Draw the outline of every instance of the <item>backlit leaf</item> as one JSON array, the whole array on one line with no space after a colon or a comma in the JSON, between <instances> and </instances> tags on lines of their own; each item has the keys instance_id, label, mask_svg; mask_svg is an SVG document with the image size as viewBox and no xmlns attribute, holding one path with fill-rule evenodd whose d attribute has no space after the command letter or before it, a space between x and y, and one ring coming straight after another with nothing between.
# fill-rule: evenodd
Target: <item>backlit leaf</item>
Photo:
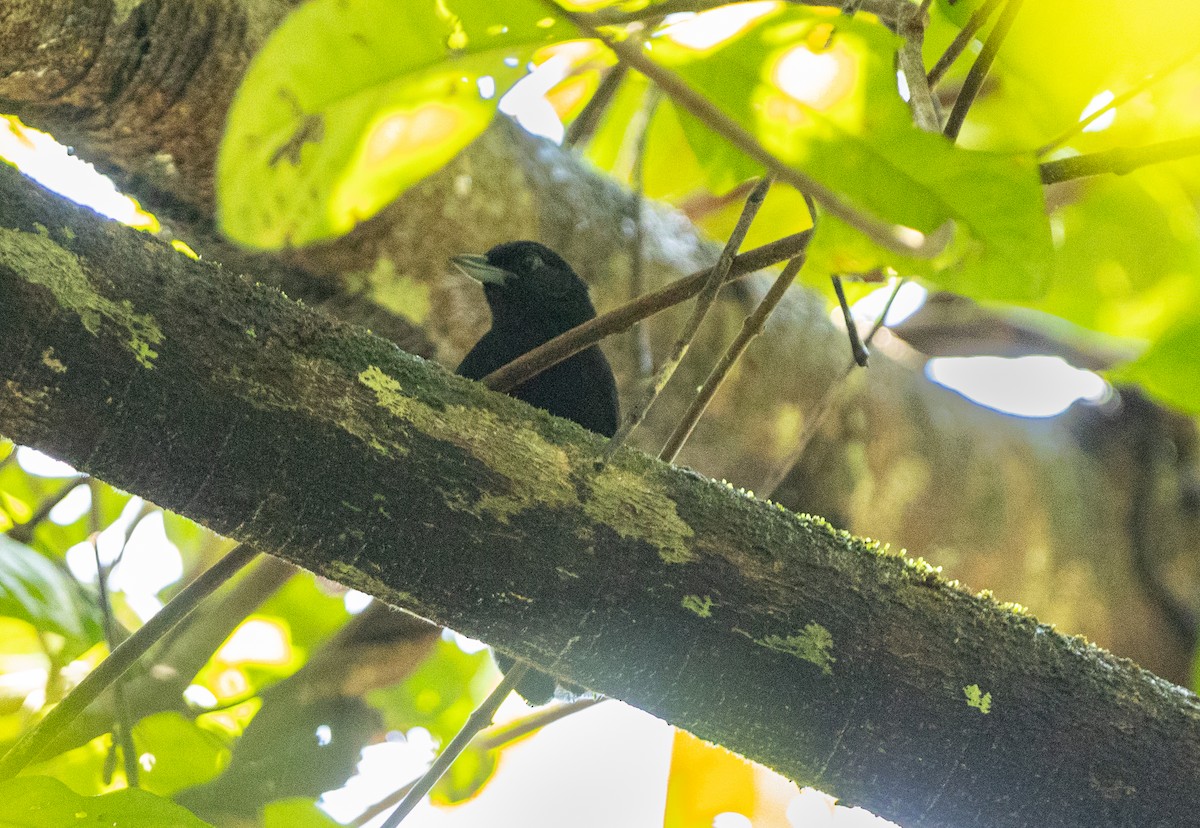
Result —
<instances>
[{"instance_id":1,"label":"backlit leaf","mask_svg":"<svg viewBox=\"0 0 1200 828\"><path fill-rule=\"evenodd\" d=\"M337 236L378 211L414 183L442 166L485 128L503 91L524 74L524 65L537 46L572 36L566 24L547 15L546 7L535 0L517 0L500 4L483 0L416 0L399 4L385 0L313 0L297 9L272 35L251 64L233 104L218 158L217 182L221 230L237 241L256 248L277 249Z\"/></svg>"}]
</instances>

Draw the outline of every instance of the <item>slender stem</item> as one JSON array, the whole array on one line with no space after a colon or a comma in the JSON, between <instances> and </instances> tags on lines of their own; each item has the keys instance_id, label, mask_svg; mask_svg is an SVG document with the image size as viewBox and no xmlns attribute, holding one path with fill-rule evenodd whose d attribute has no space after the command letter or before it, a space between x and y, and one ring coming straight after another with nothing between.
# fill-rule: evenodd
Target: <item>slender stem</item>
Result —
<instances>
[{"instance_id":1,"label":"slender stem","mask_svg":"<svg viewBox=\"0 0 1200 828\"><path fill-rule=\"evenodd\" d=\"M136 789L140 784L136 750L132 737L132 726L122 681L119 676L112 684L115 712L113 724L113 751L120 745L127 784ZM93 535L90 540L97 569L98 587L98 598L105 638L111 653L118 645L118 637L111 609L111 603L107 582L111 569L103 564L98 547L97 537Z\"/></svg>"},{"instance_id":2,"label":"slender stem","mask_svg":"<svg viewBox=\"0 0 1200 828\"><path fill-rule=\"evenodd\" d=\"M917 7L904 17L900 24L900 34L905 40L899 51L899 62L909 90L909 104L913 114L914 121L920 129L935 133L940 130L940 119L937 105L926 77L923 56L923 47L926 24L926 16L923 8Z\"/></svg>"},{"instance_id":3,"label":"slender stem","mask_svg":"<svg viewBox=\"0 0 1200 828\"><path fill-rule=\"evenodd\" d=\"M1055 183L1082 177L1111 173L1124 175L1143 166L1171 161L1200 154L1200 136L1157 143L1137 148L1121 148L1045 162L1040 165L1041 182L1045 184Z\"/></svg>"},{"instance_id":4,"label":"slender stem","mask_svg":"<svg viewBox=\"0 0 1200 828\"><path fill-rule=\"evenodd\" d=\"M850 308L846 298L841 278L837 275L832 275L831 279L844 319L851 348L852 358L858 367L867 367L869 356L867 349L860 337Z\"/></svg>"},{"instance_id":5,"label":"slender stem","mask_svg":"<svg viewBox=\"0 0 1200 828\"><path fill-rule=\"evenodd\" d=\"M549 725L608 700L602 696L590 696L567 702L544 706L521 718L507 724L494 726L480 733L475 741L474 746L482 750L491 750L501 748Z\"/></svg>"},{"instance_id":6,"label":"slender stem","mask_svg":"<svg viewBox=\"0 0 1200 828\"><path fill-rule=\"evenodd\" d=\"M564 9L553 0L542 0L555 13L573 22L585 35L601 40L622 61L654 82L670 99L764 167L780 180L816 199L828 213L842 220L885 249L907 256L926 258L936 256L950 239L943 233L924 234L914 229L885 222L846 203L833 191L787 164L767 149L749 132L729 117L710 101L672 72L650 60L644 53L641 44L629 41L620 41L597 29L586 15Z\"/></svg>"},{"instance_id":7,"label":"slender stem","mask_svg":"<svg viewBox=\"0 0 1200 828\"><path fill-rule=\"evenodd\" d=\"M529 671L529 665L519 662L506 673L501 681L480 706L473 711L463 726L422 777L414 783L396 809L379 828L395 828L415 808L461 754L476 735L491 723L497 709L517 684Z\"/></svg>"},{"instance_id":8,"label":"slender stem","mask_svg":"<svg viewBox=\"0 0 1200 828\"><path fill-rule=\"evenodd\" d=\"M650 86L647 90L641 114L641 121L638 125L634 159L631 174L634 228L630 274L630 287L631 299L645 293L644 254L645 235L644 216L644 183L645 157L650 124L659 101L660 95L656 87ZM634 325L633 336L634 357L639 377L649 377L654 371L653 356L649 333L649 327L643 319Z\"/></svg>"},{"instance_id":9,"label":"slender stem","mask_svg":"<svg viewBox=\"0 0 1200 828\"><path fill-rule=\"evenodd\" d=\"M930 71L927 76L928 85L932 88L937 86L947 72L972 41L979 30L983 27L994 12L1005 0L986 0L971 16L955 38Z\"/></svg>"},{"instance_id":10,"label":"slender stem","mask_svg":"<svg viewBox=\"0 0 1200 828\"><path fill-rule=\"evenodd\" d=\"M13 777L39 756L42 750L95 699L138 660L144 652L190 613L198 603L227 581L258 554L246 544L240 544L181 591L158 613L111 652L108 657L38 723L23 735L0 760L0 781Z\"/></svg>"},{"instance_id":11,"label":"slender stem","mask_svg":"<svg viewBox=\"0 0 1200 828\"><path fill-rule=\"evenodd\" d=\"M975 100L1002 44L1011 29L1024 0L1007 0L1006 4L975 62L970 69L942 132L953 141L957 138L967 114Z\"/></svg>"},{"instance_id":12,"label":"slender stem","mask_svg":"<svg viewBox=\"0 0 1200 828\"><path fill-rule=\"evenodd\" d=\"M824 421L845 381L858 365L852 358L839 374L830 382L821 398L808 417L797 444L787 458L764 484L762 489L768 499L772 498L779 486L790 474L793 469L799 462L816 431ZM869 345L884 325L887 316L905 280L899 279L896 283L884 307L864 340L865 344Z\"/></svg>"},{"instance_id":13,"label":"slender stem","mask_svg":"<svg viewBox=\"0 0 1200 828\"><path fill-rule=\"evenodd\" d=\"M677 280L591 320L541 345L490 374L482 380L490 389L505 392L517 387L547 369L612 335L626 330L638 320L645 319L694 296L701 290L713 268L708 268ZM805 248L812 233L811 229L781 239L739 255L734 260L726 281L743 278L753 272L786 260Z\"/></svg>"},{"instance_id":14,"label":"slender stem","mask_svg":"<svg viewBox=\"0 0 1200 828\"><path fill-rule=\"evenodd\" d=\"M594 134L600 123L604 114L614 100L621 83L628 73L628 67L619 63L610 68L605 74L596 91L580 113L567 129L564 138L563 145L569 147L577 147L586 144Z\"/></svg>"},{"instance_id":15,"label":"slender stem","mask_svg":"<svg viewBox=\"0 0 1200 828\"><path fill-rule=\"evenodd\" d=\"M734 259L767 195L773 180L769 175L762 178L746 200L741 215L722 252L715 267L709 273L699 293L691 315L680 332L668 358L662 363L642 397L632 408L606 448L603 462L608 462L627 440L630 435L644 419L686 355L695 336L715 301L728 275Z\"/></svg>"},{"instance_id":16,"label":"slender stem","mask_svg":"<svg viewBox=\"0 0 1200 828\"><path fill-rule=\"evenodd\" d=\"M746 350L750 343L762 330L766 320L781 300L807 258L804 253L800 253L789 261L753 312L745 320L739 333L710 372L703 385L667 441L659 456L664 462L672 463L696 426L710 402L720 388L732 367Z\"/></svg>"}]
</instances>

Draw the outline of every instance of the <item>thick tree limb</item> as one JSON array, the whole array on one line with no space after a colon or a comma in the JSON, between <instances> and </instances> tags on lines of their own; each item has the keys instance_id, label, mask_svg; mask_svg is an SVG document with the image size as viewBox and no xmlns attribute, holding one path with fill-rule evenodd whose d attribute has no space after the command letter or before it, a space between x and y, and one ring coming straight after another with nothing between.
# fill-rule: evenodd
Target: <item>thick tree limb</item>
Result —
<instances>
[{"instance_id":1,"label":"thick tree limb","mask_svg":"<svg viewBox=\"0 0 1200 828\"><path fill-rule=\"evenodd\" d=\"M1200 705L1193 695L1090 646L940 581L934 572L828 527L628 451L597 474L602 439L448 373L358 329L328 320L263 288L63 203L0 167L0 431L238 539L500 646L537 666L619 698L910 827L972 824L1007 825L1185 824L1200 805Z\"/></svg>"}]
</instances>

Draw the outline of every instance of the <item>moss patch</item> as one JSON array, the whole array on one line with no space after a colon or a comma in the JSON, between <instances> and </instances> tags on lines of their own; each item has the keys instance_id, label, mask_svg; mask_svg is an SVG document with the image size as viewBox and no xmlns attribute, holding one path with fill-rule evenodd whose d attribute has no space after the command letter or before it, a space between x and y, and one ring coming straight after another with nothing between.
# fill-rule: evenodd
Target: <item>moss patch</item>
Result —
<instances>
[{"instance_id":1,"label":"moss patch","mask_svg":"<svg viewBox=\"0 0 1200 828\"><path fill-rule=\"evenodd\" d=\"M681 601L682 606L702 618L707 618L711 617L714 603L709 596L687 595Z\"/></svg>"},{"instance_id":2,"label":"moss patch","mask_svg":"<svg viewBox=\"0 0 1200 828\"><path fill-rule=\"evenodd\" d=\"M587 475L583 465L593 461L581 457L574 463L563 449L547 440L538 430L504 422L488 409L457 405L435 408L405 393L399 382L374 365L359 373L358 381L374 392L378 406L430 436L463 447L493 470L513 482L507 494L487 493L475 505L454 504L475 513L487 513L502 521L526 509L581 507L590 518L611 528L622 537L644 541L653 546L667 563L683 563L693 558L687 542L694 532L678 515L675 503L656 480L608 465L600 475ZM591 488L581 494L575 484L582 477Z\"/></svg>"},{"instance_id":3,"label":"moss patch","mask_svg":"<svg viewBox=\"0 0 1200 828\"><path fill-rule=\"evenodd\" d=\"M831 654L833 642L832 637L828 630L815 622L809 622L801 633L784 637L772 634L754 641L759 645L778 652L783 652L812 663L828 675L832 675L832 665L836 660Z\"/></svg>"},{"instance_id":4,"label":"moss patch","mask_svg":"<svg viewBox=\"0 0 1200 828\"><path fill-rule=\"evenodd\" d=\"M694 533L691 527L678 516L675 502L667 496L665 488L646 478L618 468L610 464L591 481L591 497L583 504L586 513L595 520L611 527L623 537L644 539L658 549L659 556L664 562L674 564L687 563L694 558L686 542Z\"/></svg>"},{"instance_id":5,"label":"moss patch","mask_svg":"<svg viewBox=\"0 0 1200 828\"><path fill-rule=\"evenodd\" d=\"M968 706L979 710L982 714L986 715L990 712L992 701L992 697L990 692L984 693L976 683L962 688Z\"/></svg>"},{"instance_id":6,"label":"moss patch","mask_svg":"<svg viewBox=\"0 0 1200 828\"><path fill-rule=\"evenodd\" d=\"M148 369L153 369L153 360L159 355L155 348L164 340L164 335L151 315L135 313L131 301L114 301L97 293L89 281L77 257L65 250L45 235L0 228L0 255L8 266L29 282L47 288L61 306L77 314L86 330L96 336L104 326L115 326L124 329L122 339L139 364Z\"/></svg>"},{"instance_id":7,"label":"moss patch","mask_svg":"<svg viewBox=\"0 0 1200 828\"><path fill-rule=\"evenodd\" d=\"M42 363L56 373L62 374L67 372L67 366L54 356L54 347L47 347L42 354Z\"/></svg>"}]
</instances>

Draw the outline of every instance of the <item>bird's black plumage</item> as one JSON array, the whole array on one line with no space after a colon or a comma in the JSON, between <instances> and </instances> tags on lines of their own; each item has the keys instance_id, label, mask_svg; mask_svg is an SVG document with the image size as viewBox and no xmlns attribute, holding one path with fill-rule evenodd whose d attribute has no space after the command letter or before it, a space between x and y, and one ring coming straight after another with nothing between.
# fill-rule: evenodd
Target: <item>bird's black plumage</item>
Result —
<instances>
[{"instance_id":1,"label":"bird's black plumage","mask_svg":"<svg viewBox=\"0 0 1200 828\"><path fill-rule=\"evenodd\" d=\"M534 241L517 241L493 247L484 257L456 257L456 264L482 282L493 319L491 329L477 342L456 370L462 376L479 379L558 335L596 316L586 285L557 253ZM611 368L598 346L593 346L539 374L509 393L513 396L557 416L569 419L598 434L610 437L616 432L619 418L617 392Z\"/></svg>"},{"instance_id":2,"label":"bird's black plumage","mask_svg":"<svg viewBox=\"0 0 1200 828\"><path fill-rule=\"evenodd\" d=\"M455 256L454 263L465 272L482 283L492 315L492 326L465 357L456 371L466 378L479 379L560 334L596 316L586 285L565 260L552 250L534 241L517 241L496 246L482 256ZM508 393L549 413L571 420L596 433L610 437L616 432L619 421L618 395L611 368L598 346L593 346L532 378ZM556 681L545 674L531 673L518 686L519 693L532 703L543 703L553 697Z\"/></svg>"}]
</instances>

